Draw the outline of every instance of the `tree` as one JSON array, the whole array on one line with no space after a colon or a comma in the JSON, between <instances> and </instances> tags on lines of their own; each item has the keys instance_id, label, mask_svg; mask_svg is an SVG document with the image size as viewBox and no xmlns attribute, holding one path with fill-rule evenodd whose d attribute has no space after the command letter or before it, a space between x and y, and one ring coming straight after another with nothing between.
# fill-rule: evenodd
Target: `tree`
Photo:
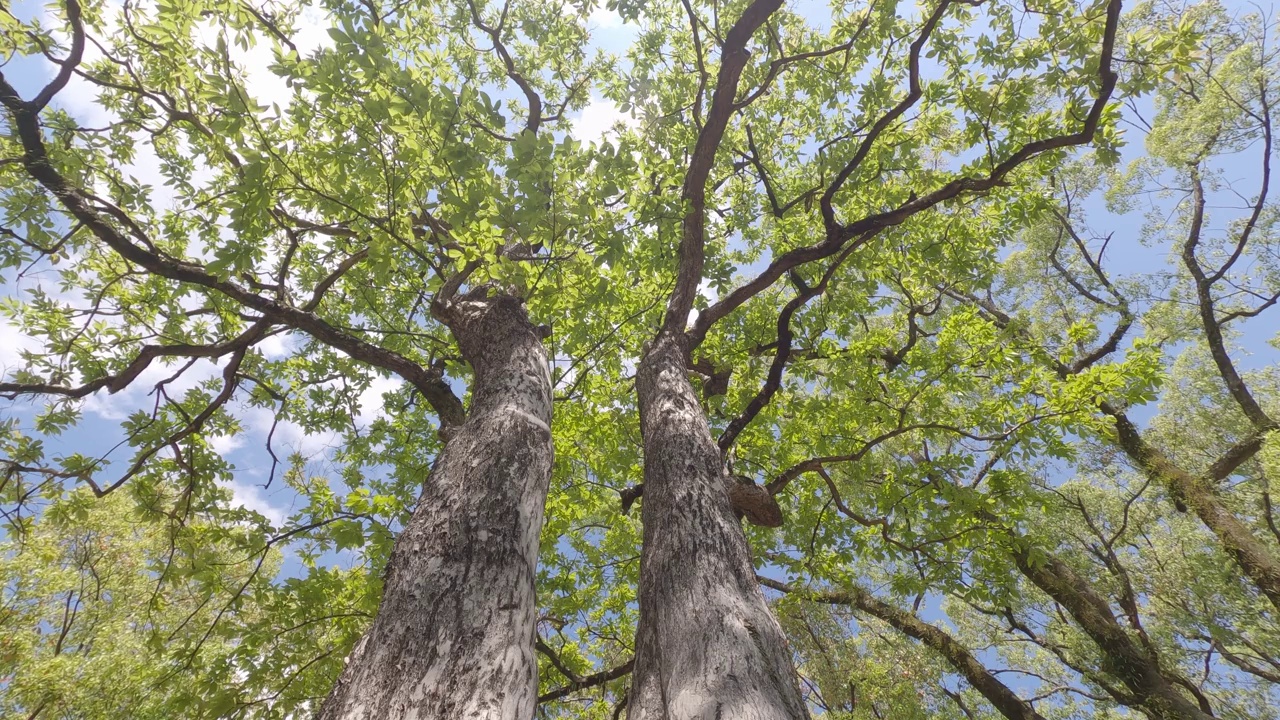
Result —
<instances>
[{"instance_id":1,"label":"tree","mask_svg":"<svg viewBox=\"0 0 1280 720\"><path fill-rule=\"evenodd\" d=\"M267 553L266 572L254 572L254 564L241 562L241 549L255 542L252 529L229 533L217 526L194 523L177 535L141 516L122 493L95 500L83 488L51 503L30 531L5 543L5 562L0 568L5 586L3 674L7 688L2 708L10 716L106 717L123 714L139 718L166 717L200 708L216 711L231 696L225 692L241 631L260 620L265 609L256 605L242 607L235 623L217 624L212 635L208 631L229 600L247 590L251 596L267 586L281 560L279 551ZM172 662L158 662L167 647L184 649L169 656Z\"/></svg>"},{"instance_id":2,"label":"tree","mask_svg":"<svg viewBox=\"0 0 1280 720\"><path fill-rule=\"evenodd\" d=\"M367 192L357 158L336 158L337 167L301 168L280 155L299 157L335 141L346 129L313 132L308 123L259 123L254 102L231 76L218 94L191 102L196 67L151 84L137 75L173 68L200 17L199 8L158 8L153 20L136 29L126 6L121 19L142 45L120 58L107 51L102 64L124 63L126 79L111 71L83 73L131 105L120 126L145 126L158 101L182 139L202 143L220 180L200 188L184 183L179 197L201 206L207 201L229 214L232 241L206 235L214 257L205 264L179 259L186 240L169 235L171 245L134 222L115 225L127 212L73 182L49 151L38 114L76 71L86 40L84 11L75 1L65 7L72 40L70 55L53 81L30 102L6 84L3 91L27 176L58 200L74 225L57 250L43 246L39 236L20 238L27 248L78 253L76 233L83 229L104 245L86 254L109 263L117 258L152 272L176 301L192 287L210 293L199 311L220 314L226 339L207 344L173 341L208 337L203 323L151 332L144 339L159 338L114 375L95 358L88 382L71 389L37 381L5 385L14 394L46 391L78 398L106 385L117 391L142 372L156 356L226 357L221 392L193 418L173 404L181 419L138 455L135 471L166 444L194 477L201 467L181 458L180 441L199 432L248 378L255 378L265 396L287 401L289 379L257 373L262 357L249 351L279 325L304 331L316 342L406 378L432 407L447 440L388 567L381 612L325 707L325 716L424 712L439 717L485 713L516 717L532 713L535 699L533 572L551 461L550 384L541 337L510 290L490 290L477 272L488 258L532 258L528 250L549 217L518 225L519 240L474 227L484 238L456 272L441 267L463 252L451 228L454 213L436 203L404 213L397 208L422 204L428 191L416 178L380 177L399 189L346 206L342 195ZM421 277L435 271L439 283L414 289L420 302L394 308L409 328L423 304L450 331L474 375L467 418L434 358L410 359L393 344L375 345L315 314L335 284L357 282L360 275L386 281L389 267ZM517 146L518 171L491 176L507 192L527 192L530 202L547 203L546 172L537 170L537 128L544 118L541 97L519 74L501 39L502 23L492 29L474 7L454 9L440 18L489 33L508 75L527 89L528 116ZM436 96L430 67L418 80L392 56L361 53L384 92L368 101L387 105L366 130L381 134L383 123L407 116L416 103L463 101L454 111L480 113L488 98ZM451 159L485 176L485 146L454 134L459 119L422 117L464 153ZM233 31L262 26L284 37L270 17L244 7L222 27ZM338 314L377 317L384 311L380 297L369 304L357 300ZM274 286L261 283L251 270L270 246ZM105 275L86 260L85 270L123 288L128 269ZM468 195L455 205L470 217L487 198ZM387 162L381 145L356 150L369 163ZM241 111L225 128L218 120L223 99ZM208 60L228 62L226 37L221 34ZM420 145L390 162L412 167L423 150ZM342 221L310 209L316 201L333 206ZM274 191L295 184L308 196L304 201ZM442 676L452 684L421 690L423 678ZM294 263L317 265L323 274L293 274ZM321 114L343 115L345 98L328 108L320 99ZM345 170L331 194L325 171ZM124 298L105 291L98 300L124 307ZM357 49L346 41L327 62ZM565 89L560 114L574 99L572 87ZM217 188L228 185L242 192L233 200ZM239 129L252 138L247 147L231 134ZM297 52L279 59L300 69ZM365 30L372 39L380 19L373 17ZM468 179L455 172L449 179L457 187ZM381 248L372 247L371 233L383 235ZM455 298L458 289L469 282L474 288ZM390 259L404 252L407 265ZM431 11L412 22L433 20Z\"/></svg>"},{"instance_id":3,"label":"tree","mask_svg":"<svg viewBox=\"0 0 1280 720\"><path fill-rule=\"evenodd\" d=\"M789 354L792 317L799 308L824 291L852 251L940 203L998 186L1018 166L1049 151L1092 140L1117 78L1110 66L1121 9L1118 2L1106 6L1103 23L1082 23L1071 31L1086 29L1101 35L1096 97L1073 133L1044 118L1038 134L1013 126L999 151L989 146L983 164L935 177L905 196L870 199L840 190L880 175L863 164L886 132L913 130L892 125L924 96L919 57L953 5L944 1L909 32L882 21L882 33L912 37L905 62L899 61L909 91L899 100L863 95L863 111L846 134L799 121L792 128L773 103L753 102L780 85L770 98L803 109L811 91L802 80L788 86L779 76L783 68L804 59L846 52L855 41L838 42L851 28L838 27L812 51L803 39L791 50L775 37L757 66L760 84L745 93L738 87L750 54L746 46L781 4L763 1L748 4L720 42L720 65L713 84L700 39L702 21L688 4L694 66L698 78L692 110L695 133L681 187L683 211L675 236L679 238L675 279L660 331L643 352L635 381L645 457L645 534L641 568L636 662L628 718L733 716L789 719L807 715L795 684L784 637L768 611L756 583L745 538L731 511L723 454L777 388ZM789 273L798 297L779 312L774 365L763 389L715 443L688 377L691 355L716 323ZM737 231L776 253L762 272L699 313L690 330L689 319L705 270L708 227L707 186L731 120L736 120L751 155L735 166L745 182L765 188L776 225L760 210L725 220L727 234ZM803 140L765 142L765 147L794 152L803 142L822 142L831 152L790 169L794 180L782 186L784 198L797 181L819 200L817 214L790 201L781 206L751 132L752 120ZM864 10L860 32L882 7ZM791 238L796 235L821 239L798 247ZM803 269L817 265L821 274L805 279ZM841 97L837 89L834 97L816 93L819 104Z\"/></svg>"},{"instance_id":4,"label":"tree","mask_svg":"<svg viewBox=\"0 0 1280 720\"><path fill-rule=\"evenodd\" d=\"M1254 425L1232 386L1269 398L1272 373L1239 374L1222 328L1270 308L1266 258L1255 259L1247 275L1229 273L1234 262L1266 253L1270 149L1267 26L1255 18L1232 22L1215 5L1191 9L1143 8L1153 23L1196 22L1205 32L1196 61L1158 95L1147 141L1149 155L1110 179L1095 164L1070 164L1054 173L1055 203L1042 224L1031 226L1003 264L1000 281L978 293L939 287L963 323L980 318L964 338L1004 344L998 353L977 344L973 362L982 368L981 386L950 395L953 411L972 424L958 441L884 445L855 472L825 478L838 510L863 526L880 528L884 540L915 561L895 583L919 592L950 586L947 613L977 646L1000 648L1012 671L1038 678L1048 693L1074 693L1097 708L1126 705L1153 717L1257 716L1274 713L1273 690L1259 673L1274 655L1275 634L1263 629L1272 617L1264 563L1276 555L1265 469L1266 426ZM1115 233L1092 237L1083 224L1087 197L1108 183L1117 202L1166 188L1171 201L1153 206L1146 242L1174 249L1175 272L1145 269L1118 276L1103 256ZM999 437L995 447L974 453L985 427L975 422L1028 404L1017 394L1047 380L1039 394L1042 412L1069 415L1079 439L1070 446L1054 447L1061 437ZM1220 178L1218 187L1249 199L1242 216L1207 226L1202 176ZM857 587L808 594L909 628L911 617L892 613ZM1260 147L1254 189L1227 185L1218 159L1251 144ZM1167 371L1160 413L1141 433L1130 414L1154 397ZM1224 668L1205 670L1219 655L1216 635L1250 648L1248 661L1228 648ZM983 694L1007 717L1016 717L1017 705L1004 711L987 684ZM894 485L877 487L876 472L895 475ZM948 515L960 504L969 505L963 524ZM1127 349L1121 342L1140 328L1144 336ZM1236 289L1224 298L1206 280ZM1224 241L1217 255L1197 245ZM859 514L862 507L880 507L879 517ZM951 662L964 675L966 662L962 655ZM921 499L939 506L912 509Z\"/></svg>"},{"instance_id":5,"label":"tree","mask_svg":"<svg viewBox=\"0 0 1280 720\"><path fill-rule=\"evenodd\" d=\"M1264 713L1269 705L1274 547L1263 450L1272 427L1262 384L1237 372L1222 327L1274 305L1271 284L1230 275L1240 256L1267 266L1270 217L1266 179L1221 259L1199 249L1213 154L1270 140L1268 26L1207 4L1188 9L1103 2L857 4L817 15L771 1L610 3L634 35L621 56L593 46L595 3L513 2L99 5L64 0L45 21L6 14L5 57L50 69L44 82L0 81L8 131L0 141L0 262L18 281L5 312L32 339L0 393L42 403L9 421L2 493L17 560L39 566L22 538L52 531L66 502L117 508L187 552L204 527L234 538L224 609L187 622L204 641L150 652L187 672L212 663L221 692L198 711L209 716L434 717L662 717L804 718L812 708L855 716L1088 716L1126 707L1162 719ZM1193 288L1199 325L1112 273L1083 228L1082 200L1109 182L1116 197L1164 180L1167 172L1192 184L1184 269L1165 286ZM1165 377L1186 377L1175 343L1201 341L1243 423L1229 435L1134 419ZM287 518L246 512L228 494L256 463L270 488L278 471L276 433L330 436L332 451L288 456L281 481L297 499ZM119 422L127 467L111 474L109 450L70 451L106 393L134 399L141 388L155 396ZM1146 96L1158 86L1146 160L1114 180L1124 118L1140 123ZM578 137L572 114L613 102L624 120L601 138ZM1227 558L1245 574L1198 582L1197 606L1176 598L1177 579ZM176 584L203 571L151 544L141 550ZM1236 309L1231 282L1260 300ZM39 717L41 700L23 695L15 707ZM1153 493L1191 509L1196 526ZM1213 486L1254 472L1237 491ZM1115 478L1120 455L1138 471ZM234 449L249 434L262 449Z\"/></svg>"}]
</instances>

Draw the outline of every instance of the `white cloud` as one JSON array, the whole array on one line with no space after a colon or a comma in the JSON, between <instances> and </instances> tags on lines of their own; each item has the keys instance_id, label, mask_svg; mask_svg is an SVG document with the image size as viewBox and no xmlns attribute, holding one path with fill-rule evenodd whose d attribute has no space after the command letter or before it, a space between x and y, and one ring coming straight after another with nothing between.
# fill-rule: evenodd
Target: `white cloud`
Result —
<instances>
[{"instance_id":1,"label":"white cloud","mask_svg":"<svg viewBox=\"0 0 1280 720\"><path fill-rule=\"evenodd\" d=\"M271 443L276 455L282 458L289 453L297 452L309 460L328 458L330 451L341 445L341 435L333 431L309 433L297 423L287 420L275 421L275 410L263 407L244 408L240 416L246 432L237 437L235 443L229 438L214 439L215 444L220 443L232 450L242 447L241 438L247 438L260 449L265 446L267 435L271 432ZM400 387L404 382L397 378L376 377L368 388L360 394L354 424L361 429L368 428L382 413L384 408L383 395Z\"/></svg>"},{"instance_id":2,"label":"white cloud","mask_svg":"<svg viewBox=\"0 0 1280 720\"><path fill-rule=\"evenodd\" d=\"M213 453L224 457L230 453L244 446L245 442L242 434L236 435L221 435L208 437L208 441L210 449Z\"/></svg>"},{"instance_id":3,"label":"white cloud","mask_svg":"<svg viewBox=\"0 0 1280 720\"><path fill-rule=\"evenodd\" d=\"M168 379L181 369L186 360L179 359L169 364L156 359L126 388L115 394L101 390L85 398L82 410L106 420L121 421L138 409L151 410L155 405L153 394L156 384ZM216 362L206 359L200 359L176 378L166 384L165 389L170 398L177 399L206 380L221 376L221 370Z\"/></svg>"},{"instance_id":4,"label":"white cloud","mask_svg":"<svg viewBox=\"0 0 1280 720\"><path fill-rule=\"evenodd\" d=\"M267 498L266 492L260 486L234 481L219 481L219 485L230 490L232 494L232 499L230 503L233 507L242 507L248 510L258 512L268 519L273 526L280 527L286 519L284 511L272 505Z\"/></svg>"},{"instance_id":5,"label":"white cloud","mask_svg":"<svg viewBox=\"0 0 1280 720\"><path fill-rule=\"evenodd\" d=\"M21 331L21 329L0 317L0 382L7 380L12 372L25 366L20 356L23 350L37 350L39 343ZM34 396L22 401L4 401L3 409L0 414L24 414L42 406L41 398Z\"/></svg>"},{"instance_id":6,"label":"white cloud","mask_svg":"<svg viewBox=\"0 0 1280 720\"><path fill-rule=\"evenodd\" d=\"M0 318L0 378L6 377L11 370L16 369L22 366L21 354L22 350L36 350L40 344L32 338L23 333L21 329L4 319Z\"/></svg>"},{"instance_id":7,"label":"white cloud","mask_svg":"<svg viewBox=\"0 0 1280 720\"><path fill-rule=\"evenodd\" d=\"M621 27L624 25L622 17L617 13L607 9L603 5L593 10L588 17L588 27L611 28Z\"/></svg>"},{"instance_id":8,"label":"white cloud","mask_svg":"<svg viewBox=\"0 0 1280 720\"><path fill-rule=\"evenodd\" d=\"M255 407L247 410L243 416L243 422L250 436L261 440L265 444L267 436L272 430L273 422L276 426L271 436L272 445L277 455L282 458L289 453L296 452L309 459L327 455L328 451L340 444L338 434L333 432L309 434L298 424L288 420L282 420L275 424L275 411L269 408Z\"/></svg>"},{"instance_id":9,"label":"white cloud","mask_svg":"<svg viewBox=\"0 0 1280 720\"><path fill-rule=\"evenodd\" d=\"M245 89L260 103L268 105L274 102L284 106L293 93L286 83L285 79L275 74L270 68L274 61L273 45L269 37L261 33L253 46L246 50L234 43L229 43L228 48L232 61L245 72ZM327 31L332 25L329 13L318 6L308 5L298 15L293 33L289 37L301 56L305 57L321 48L332 48L334 43ZM197 39L203 44L211 47L216 45L219 28L210 20L197 27Z\"/></svg>"},{"instance_id":10,"label":"white cloud","mask_svg":"<svg viewBox=\"0 0 1280 720\"><path fill-rule=\"evenodd\" d=\"M698 294L710 304L713 304L719 300L719 295L712 286L710 280L703 280L699 285L698 290ZM691 325L696 322L699 316L700 312L696 307L691 310L688 323Z\"/></svg>"},{"instance_id":11,"label":"white cloud","mask_svg":"<svg viewBox=\"0 0 1280 720\"><path fill-rule=\"evenodd\" d=\"M275 360L286 356L292 351L293 345L292 339L289 332L281 332L267 336L255 346L269 360Z\"/></svg>"},{"instance_id":12,"label":"white cloud","mask_svg":"<svg viewBox=\"0 0 1280 720\"><path fill-rule=\"evenodd\" d=\"M621 111L615 102L593 96L590 103L571 122L571 135L576 139L585 143L592 143L618 136L616 126L620 124L625 127L634 127L638 124L636 120Z\"/></svg>"},{"instance_id":13,"label":"white cloud","mask_svg":"<svg viewBox=\"0 0 1280 720\"><path fill-rule=\"evenodd\" d=\"M359 427L367 427L375 421L382 412L384 407L383 395L400 387L404 382L397 378L388 378L379 376L374 378L369 387L360 395L358 416L355 421Z\"/></svg>"}]
</instances>

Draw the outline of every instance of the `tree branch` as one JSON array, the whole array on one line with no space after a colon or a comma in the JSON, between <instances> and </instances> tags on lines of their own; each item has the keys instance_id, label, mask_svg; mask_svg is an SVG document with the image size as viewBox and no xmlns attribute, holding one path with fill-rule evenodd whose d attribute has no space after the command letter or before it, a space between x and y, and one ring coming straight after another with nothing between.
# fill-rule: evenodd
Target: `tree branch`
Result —
<instances>
[{"instance_id":1,"label":"tree branch","mask_svg":"<svg viewBox=\"0 0 1280 720\"><path fill-rule=\"evenodd\" d=\"M666 331L683 332L692 308L702 276L705 257L705 219L706 183L728 123L735 109L734 101L740 78L749 56L746 46L754 33L782 4L781 0L754 0L728 32L721 50L721 64L706 122L698 136L685 176L681 196L687 210L682 220L676 283L670 296L663 326Z\"/></svg>"},{"instance_id":2,"label":"tree branch","mask_svg":"<svg viewBox=\"0 0 1280 720\"><path fill-rule=\"evenodd\" d=\"M258 295L229 280L221 278L197 264L162 255L136 224L116 209L108 208L110 214L129 227L131 231L146 247L140 247L123 234L95 208L90 196L70 183L52 164L45 146L37 109L23 100L0 72L0 103L8 109L24 151L22 163L28 174L53 194L68 212L124 259L160 277L213 290L259 312L269 321L303 331L320 341L360 361L397 374L429 397L438 393L439 378L417 363L395 352L371 344L341 332L313 312Z\"/></svg>"},{"instance_id":3,"label":"tree branch","mask_svg":"<svg viewBox=\"0 0 1280 720\"><path fill-rule=\"evenodd\" d=\"M915 614L886 603L860 587L852 586L842 591L829 591L799 590L785 583L757 575L758 580L763 586L785 593L794 593L812 602L851 606L885 622L906 635L920 641L938 653L1004 716L1010 720L1045 720L1031 705L998 679L965 647L946 631L922 620Z\"/></svg>"},{"instance_id":4,"label":"tree branch","mask_svg":"<svg viewBox=\"0 0 1280 720\"><path fill-rule=\"evenodd\" d=\"M984 177L960 177L925 195L912 198L892 210L874 214L845 225L830 225L822 242L788 251L775 258L758 276L739 287L701 313L689 333L691 349L700 342L713 324L771 285L779 278L797 266L834 255L848 244L863 244L886 228L897 226L916 214L964 194L982 192L999 186L1011 172L1030 159L1047 152L1091 142L1096 134L1103 113L1119 77L1112 67L1115 42L1122 5L1121 0L1109 0L1099 63L1100 87L1092 107L1079 131L1027 143L1007 158Z\"/></svg>"}]
</instances>

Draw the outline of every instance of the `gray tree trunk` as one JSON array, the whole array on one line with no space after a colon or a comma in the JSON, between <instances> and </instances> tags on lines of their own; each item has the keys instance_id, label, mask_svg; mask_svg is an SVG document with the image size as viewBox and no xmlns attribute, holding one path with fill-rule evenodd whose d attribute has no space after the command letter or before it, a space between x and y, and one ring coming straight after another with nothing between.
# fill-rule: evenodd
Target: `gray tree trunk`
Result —
<instances>
[{"instance_id":1,"label":"gray tree trunk","mask_svg":"<svg viewBox=\"0 0 1280 720\"><path fill-rule=\"evenodd\" d=\"M503 293L491 298L472 292L437 313L446 321L475 372L469 418L451 433L428 478L412 518L396 542L387 567L383 600L372 627L354 650L338 682L319 713L320 720L472 719L529 720L535 712L537 693L534 575L553 454L550 432L552 400L548 361L541 334L529 321L520 301Z\"/></svg>"},{"instance_id":2,"label":"gray tree trunk","mask_svg":"<svg viewBox=\"0 0 1280 720\"><path fill-rule=\"evenodd\" d=\"M790 720L807 717L785 636L769 609L759 587L742 527L730 506L726 474L719 451L687 375L687 352L683 334L662 332L641 361L637 381L645 460L642 520L644 524L636 656L628 712L628 720Z\"/></svg>"}]
</instances>

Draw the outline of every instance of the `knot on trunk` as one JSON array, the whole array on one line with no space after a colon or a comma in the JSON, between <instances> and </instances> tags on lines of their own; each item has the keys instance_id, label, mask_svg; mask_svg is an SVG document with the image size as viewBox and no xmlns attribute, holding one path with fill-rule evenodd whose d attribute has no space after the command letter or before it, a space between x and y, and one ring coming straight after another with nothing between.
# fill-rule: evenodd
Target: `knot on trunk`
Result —
<instances>
[{"instance_id":1,"label":"knot on trunk","mask_svg":"<svg viewBox=\"0 0 1280 720\"><path fill-rule=\"evenodd\" d=\"M726 488L731 507L739 518L746 518L751 524L766 527L779 527L784 523L781 509L767 488L756 484L746 477L726 475ZM621 511L626 516L636 500L644 495L644 483L620 491Z\"/></svg>"},{"instance_id":2,"label":"knot on trunk","mask_svg":"<svg viewBox=\"0 0 1280 720\"><path fill-rule=\"evenodd\" d=\"M727 476L726 482L731 506L734 511L754 525L766 527L780 527L783 522L782 511L773 496L764 486L758 485L749 479L741 476Z\"/></svg>"},{"instance_id":3,"label":"knot on trunk","mask_svg":"<svg viewBox=\"0 0 1280 720\"><path fill-rule=\"evenodd\" d=\"M620 495L621 511L624 515L628 514L631 507L637 499L642 496L644 489L644 484L637 485L620 491Z\"/></svg>"},{"instance_id":4,"label":"knot on trunk","mask_svg":"<svg viewBox=\"0 0 1280 720\"><path fill-rule=\"evenodd\" d=\"M718 368L709 358L703 357L697 361L690 364L689 369L702 377L702 392L704 400L709 400L714 397L726 395L733 368L732 367Z\"/></svg>"}]
</instances>

